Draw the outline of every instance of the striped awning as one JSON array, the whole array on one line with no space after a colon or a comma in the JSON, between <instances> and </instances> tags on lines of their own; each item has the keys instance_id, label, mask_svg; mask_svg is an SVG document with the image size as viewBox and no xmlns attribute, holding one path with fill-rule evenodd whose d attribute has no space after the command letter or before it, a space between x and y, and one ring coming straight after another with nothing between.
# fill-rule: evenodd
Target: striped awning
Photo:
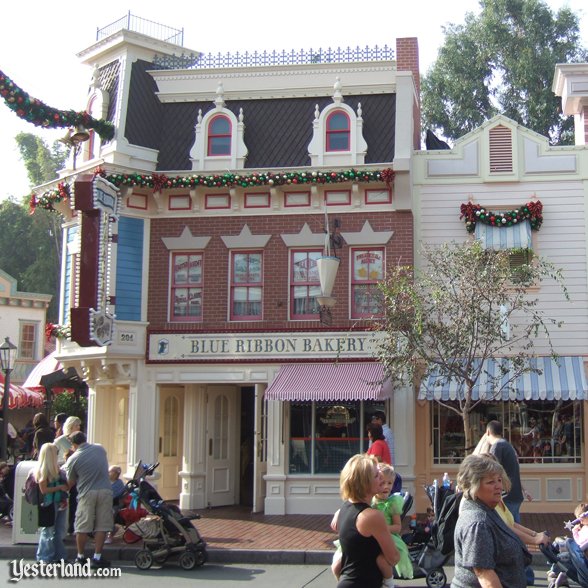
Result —
<instances>
[{"instance_id":1,"label":"striped awning","mask_svg":"<svg viewBox=\"0 0 588 588\"><path fill-rule=\"evenodd\" d=\"M531 248L532 244L531 228L528 220L525 220L509 227L496 227L482 224L481 222L476 223L475 230L475 235L476 239L480 240L485 249L501 250L512 249Z\"/></svg>"},{"instance_id":2,"label":"striped awning","mask_svg":"<svg viewBox=\"0 0 588 588\"><path fill-rule=\"evenodd\" d=\"M530 372L519 376L509 383L509 359L485 359L480 377L472 391L472 399L495 400L580 400L588 398L588 386L582 357L574 356L560 356L557 360L547 357L532 358L530 365L542 373ZM464 392L464 384L441 376L436 368L421 384L418 397L420 399L448 401L463 398Z\"/></svg>"},{"instance_id":3,"label":"striped awning","mask_svg":"<svg viewBox=\"0 0 588 588\"><path fill-rule=\"evenodd\" d=\"M309 401L382 400L390 397L392 391L390 386L382 384L383 376L383 369L380 363L367 363L297 364L288 364L281 366L277 375L265 392L266 398L270 400Z\"/></svg>"}]
</instances>

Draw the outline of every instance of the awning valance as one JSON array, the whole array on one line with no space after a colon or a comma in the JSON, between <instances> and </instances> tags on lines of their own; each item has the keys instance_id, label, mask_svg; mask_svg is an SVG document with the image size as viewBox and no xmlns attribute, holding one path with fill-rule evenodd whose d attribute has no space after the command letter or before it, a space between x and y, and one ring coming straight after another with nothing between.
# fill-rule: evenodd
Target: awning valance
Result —
<instances>
[{"instance_id":1,"label":"awning valance","mask_svg":"<svg viewBox=\"0 0 588 588\"><path fill-rule=\"evenodd\" d=\"M475 235L476 239L480 240L485 249L499 250L514 249L527 249L532 247L531 227L528 219L508 227L497 227L486 225L481 223L477 223L475 229Z\"/></svg>"},{"instance_id":2,"label":"awning valance","mask_svg":"<svg viewBox=\"0 0 588 588\"><path fill-rule=\"evenodd\" d=\"M8 406L11 410L20 408L31 407L38 407L42 406L45 399L45 395L41 391L28 388L14 384L11 381L10 386L8 400ZM0 405L2 405L4 392L5 392L5 382L4 375L0 372Z\"/></svg>"},{"instance_id":3,"label":"awning valance","mask_svg":"<svg viewBox=\"0 0 588 588\"><path fill-rule=\"evenodd\" d=\"M363 400L382 400L391 396L391 387L381 384L383 377L383 369L381 364L367 363L297 364L289 364L281 366L277 375L265 392L266 399L275 400L302 401L340 401Z\"/></svg>"},{"instance_id":4,"label":"awning valance","mask_svg":"<svg viewBox=\"0 0 588 588\"><path fill-rule=\"evenodd\" d=\"M531 359L531 365L542 373L532 372L523 374L507 385L510 377L507 371L503 376L501 365L508 371L508 359L485 359L481 375L472 391L472 399L495 400L580 400L588 398L588 386L582 357L574 356L562 356L555 360L550 357L540 357ZM463 383L440 376L436 368L421 384L418 397L420 399L449 401L463 398L464 390ZM493 390L500 390L498 397Z\"/></svg>"}]
</instances>

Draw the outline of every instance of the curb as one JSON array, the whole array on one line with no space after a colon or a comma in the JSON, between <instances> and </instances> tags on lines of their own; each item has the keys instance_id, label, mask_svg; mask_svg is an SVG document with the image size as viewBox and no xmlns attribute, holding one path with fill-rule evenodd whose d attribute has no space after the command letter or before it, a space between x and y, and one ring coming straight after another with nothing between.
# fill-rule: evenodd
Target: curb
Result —
<instances>
[{"instance_id":1,"label":"curb","mask_svg":"<svg viewBox=\"0 0 588 588\"><path fill-rule=\"evenodd\" d=\"M332 558L332 552L324 550L253 550L231 549L207 549L208 561L216 563L281 564L330 565ZM18 559L35 560L37 546L32 544L14 544L12 545L3 545L0 551L0 560L13 560ZM113 562L133 562L135 555L139 549L124 546L120 547L105 546L103 554L106 559ZM75 548L68 547L68 556L73 559L76 555Z\"/></svg>"}]
</instances>

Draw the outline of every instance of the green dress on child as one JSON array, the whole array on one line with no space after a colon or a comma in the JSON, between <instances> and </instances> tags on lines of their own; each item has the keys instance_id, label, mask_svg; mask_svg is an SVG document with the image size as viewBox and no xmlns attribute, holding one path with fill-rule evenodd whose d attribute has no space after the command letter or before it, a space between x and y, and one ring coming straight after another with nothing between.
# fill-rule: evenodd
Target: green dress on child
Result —
<instances>
[{"instance_id":1,"label":"green dress on child","mask_svg":"<svg viewBox=\"0 0 588 588\"><path fill-rule=\"evenodd\" d=\"M391 535L399 552L400 556L399 562L395 567L397 574L402 578L409 579L413 579L413 566L409 554L407 545L402 539L400 534L392 533ZM372 506L383 512L388 525L393 525L393 515L401 515L403 507L404 501L403 497L399 495L393 495L384 500L373 498Z\"/></svg>"}]
</instances>

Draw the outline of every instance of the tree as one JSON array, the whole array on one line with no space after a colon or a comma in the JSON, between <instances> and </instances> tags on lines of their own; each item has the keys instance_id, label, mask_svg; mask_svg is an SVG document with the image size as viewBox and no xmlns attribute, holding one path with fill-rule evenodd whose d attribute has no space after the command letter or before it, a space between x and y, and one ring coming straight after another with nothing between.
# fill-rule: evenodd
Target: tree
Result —
<instances>
[{"instance_id":1,"label":"tree","mask_svg":"<svg viewBox=\"0 0 588 588\"><path fill-rule=\"evenodd\" d=\"M465 23L461 25L451 24L444 28L445 40L436 61L422 80L422 107L423 127L432 129L449 139L455 139L477 128L486 120L497 114L502 114L546 137L554 144L573 144L573 118L563 116L560 101L551 90L555 64L586 61L588 52L580 46L578 17L566 6L555 13L541 0L480 0L481 14L466 13Z\"/></svg>"},{"instance_id":2,"label":"tree","mask_svg":"<svg viewBox=\"0 0 588 588\"><path fill-rule=\"evenodd\" d=\"M377 356L384 367L385 377L396 383L414 381L421 376L423 382L434 381L433 388L451 380L463 388L463 394L455 403L436 401L458 414L463 419L466 449L473 446L467 417L481 401L499 398L505 389L513 389L517 376L538 370L531 365L535 340L539 335L545 338L554 356L548 327L561 324L546 317L538 305L538 300L529 294L528 287L549 279L560 285L564 298L568 297L560 272L546 261L536 256L514 274L510 264L510 252L486 250L478 241L462 244L448 243L438 247L423 247L424 270L415 274L414 268L399 266L390 269L387 278L381 286L384 301L385 317L377 328L385 333ZM474 401L472 390L482 376L488 379L487 396ZM494 377L485 368L485 360L509 357L509 362L498 362L500 368Z\"/></svg>"},{"instance_id":3,"label":"tree","mask_svg":"<svg viewBox=\"0 0 588 588\"><path fill-rule=\"evenodd\" d=\"M61 215L39 208L32 217L29 212L29 197L25 196L19 205L13 200L3 202L0 206L0 225L4 228L0 237L0 267L16 279L20 290L25 291L52 294L53 298L47 313L48 320L54 322L58 320L59 279L61 268ZM39 136L28 133L19 133L15 138L32 186L40 185L56 178L58 170L63 167L68 152L59 142L55 142L50 149Z\"/></svg>"}]
</instances>

